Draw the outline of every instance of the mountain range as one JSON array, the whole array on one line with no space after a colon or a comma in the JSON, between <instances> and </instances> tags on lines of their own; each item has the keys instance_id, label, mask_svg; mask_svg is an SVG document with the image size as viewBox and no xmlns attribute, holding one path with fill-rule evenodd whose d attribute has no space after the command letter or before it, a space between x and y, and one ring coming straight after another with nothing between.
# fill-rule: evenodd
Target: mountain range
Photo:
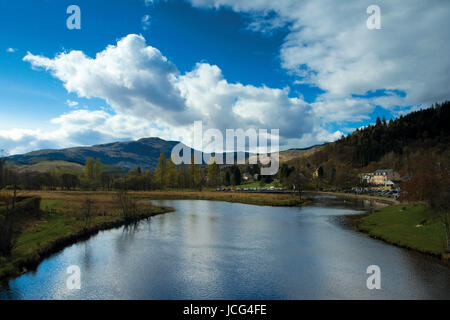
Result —
<instances>
[{"instance_id":1,"label":"mountain range","mask_svg":"<svg viewBox=\"0 0 450 320\"><path fill-rule=\"evenodd\" d=\"M155 137L150 138L143 138L136 141L116 142L91 146L76 147L61 149L46 149L35 151L20 155L9 156L6 160L18 166L31 166L43 162L50 162L57 161L61 163L61 161L84 165L87 157L100 158L103 163L110 165L127 169L133 169L139 167L143 169L155 169L160 153L164 153L166 157L170 157L172 148L180 142L174 141L168 141Z\"/></svg>"},{"instance_id":2,"label":"mountain range","mask_svg":"<svg viewBox=\"0 0 450 320\"><path fill-rule=\"evenodd\" d=\"M178 141L167 141L154 136L149 138L143 138L136 141L115 142L106 144L58 149L46 149L34 151L28 153L10 156L5 159L10 163L15 166L20 170L43 172L55 168L65 168L80 171L85 163L87 157L98 158L105 164L108 171L118 171L122 168L129 170L139 167L144 170L149 169L155 169L161 152L165 154L166 158L169 158L173 147L179 143ZM290 149L279 153L280 162L284 162L296 157L307 156L319 150L322 146L313 146L313 147L301 149ZM245 158L254 157L254 154L245 153Z\"/></svg>"}]
</instances>

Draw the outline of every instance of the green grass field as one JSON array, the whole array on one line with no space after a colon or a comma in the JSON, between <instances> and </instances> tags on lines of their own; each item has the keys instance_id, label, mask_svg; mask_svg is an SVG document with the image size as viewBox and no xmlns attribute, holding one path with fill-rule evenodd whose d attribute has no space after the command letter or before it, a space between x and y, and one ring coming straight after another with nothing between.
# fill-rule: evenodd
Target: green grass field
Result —
<instances>
[{"instance_id":1,"label":"green grass field","mask_svg":"<svg viewBox=\"0 0 450 320\"><path fill-rule=\"evenodd\" d=\"M435 255L442 255L445 251L445 235L444 227L426 206L421 204L414 204L410 205L394 205L383 208L366 217L362 218L359 227L360 230L366 232L371 236L381 239L396 245Z\"/></svg>"}]
</instances>

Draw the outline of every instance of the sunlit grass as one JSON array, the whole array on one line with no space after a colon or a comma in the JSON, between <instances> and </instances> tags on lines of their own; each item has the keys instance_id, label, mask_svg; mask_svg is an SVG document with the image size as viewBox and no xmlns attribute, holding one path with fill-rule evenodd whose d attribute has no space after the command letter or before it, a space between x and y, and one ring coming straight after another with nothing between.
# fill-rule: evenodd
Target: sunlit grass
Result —
<instances>
[{"instance_id":1,"label":"sunlit grass","mask_svg":"<svg viewBox=\"0 0 450 320\"><path fill-rule=\"evenodd\" d=\"M427 253L431 253L437 255L443 254L445 250L445 235L444 226L435 218L430 210L425 205L417 204L412 205L396 205L383 208L368 216L362 219L362 222L359 227L363 231L367 232L372 236L380 238L390 243Z\"/></svg>"}]
</instances>

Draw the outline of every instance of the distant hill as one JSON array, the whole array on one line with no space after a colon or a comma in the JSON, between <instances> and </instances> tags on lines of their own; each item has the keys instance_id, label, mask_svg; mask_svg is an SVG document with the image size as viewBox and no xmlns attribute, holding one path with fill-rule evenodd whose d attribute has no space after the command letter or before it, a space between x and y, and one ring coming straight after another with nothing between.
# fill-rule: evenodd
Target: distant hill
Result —
<instances>
[{"instance_id":1,"label":"distant hill","mask_svg":"<svg viewBox=\"0 0 450 320\"><path fill-rule=\"evenodd\" d=\"M53 170L64 170L72 172L82 173L84 169L84 165L75 162L71 162L58 160L51 161L44 161L38 162L31 164L20 164L8 162L20 173L27 172L35 172L42 173L49 172ZM103 164L103 173L124 173L128 171L124 168L120 167L106 164Z\"/></svg>"},{"instance_id":2,"label":"distant hill","mask_svg":"<svg viewBox=\"0 0 450 320\"><path fill-rule=\"evenodd\" d=\"M25 171L43 173L48 172L54 169L58 170L62 169L75 172L82 172L84 167L84 166L78 163L65 161L56 160L54 161L43 161L32 164L26 165L19 165L15 164L14 168L19 172L27 172Z\"/></svg>"},{"instance_id":3,"label":"distant hill","mask_svg":"<svg viewBox=\"0 0 450 320\"><path fill-rule=\"evenodd\" d=\"M90 146L61 149L47 149L35 151L20 155L7 156L6 160L21 171L47 172L54 168L66 168L73 171L79 171L85 163L87 157L98 158L105 164L104 168L104 172L120 172L120 167L129 170L139 167L144 170L151 169L155 169L161 152L165 154L166 158L170 158L173 147L179 143L178 141L168 141L155 137L150 138L143 138L136 141L119 142ZM249 158L249 153L244 154L245 159ZM226 153L223 153L223 159L226 160ZM238 153L234 153L236 159Z\"/></svg>"},{"instance_id":4,"label":"distant hill","mask_svg":"<svg viewBox=\"0 0 450 320\"><path fill-rule=\"evenodd\" d=\"M294 148L279 152L274 154L276 157L277 153L279 157L279 162L282 163L287 162L294 159L302 157L307 157L322 149L325 145L316 145L311 147L303 148ZM249 160L257 156L252 154L249 158Z\"/></svg>"},{"instance_id":5,"label":"distant hill","mask_svg":"<svg viewBox=\"0 0 450 320\"><path fill-rule=\"evenodd\" d=\"M75 168L77 163L79 165L84 165L87 157L100 158L103 163L114 166L129 169L133 169L139 166L143 169L151 169L155 168L161 151L169 158L172 148L180 142L174 141L167 141L154 137L152 138L144 138L136 141L120 142L90 146L91 147L76 147L57 150L49 149L35 151L21 155L14 155L7 158L7 161L20 166L31 166L39 171L49 165L49 162L57 161L62 162L68 162L73 163L72 167ZM59 164L55 162L52 166Z\"/></svg>"}]
</instances>

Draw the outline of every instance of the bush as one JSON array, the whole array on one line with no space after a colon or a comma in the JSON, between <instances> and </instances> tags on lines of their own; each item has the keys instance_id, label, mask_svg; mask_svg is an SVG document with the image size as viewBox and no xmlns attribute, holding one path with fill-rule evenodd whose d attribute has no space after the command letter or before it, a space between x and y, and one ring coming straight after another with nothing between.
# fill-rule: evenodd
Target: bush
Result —
<instances>
[{"instance_id":1,"label":"bush","mask_svg":"<svg viewBox=\"0 0 450 320\"><path fill-rule=\"evenodd\" d=\"M10 209L7 208L4 214L0 215L0 256L10 256L13 245L14 226L13 215Z\"/></svg>"},{"instance_id":2,"label":"bush","mask_svg":"<svg viewBox=\"0 0 450 320\"><path fill-rule=\"evenodd\" d=\"M15 228L19 225L18 221L24 218L26 219L32 217L37 219L40 215L40 205L41 197L20 197L16 198L16 202L13 209L13 205L10 197L2 198L3 199L7 199L5 205L0 213L0 256L10 256L14 243Z\"/></svg>"},{"instance_id":3,"label":"bush","mask_svg":"<svg viewBox=\"0 0 450 320\"><path fill-rule=\"evenodd\" d=\"M131 221L135 219L137 212L137 206L135 201L132 197L128 192L127 190L119 190L116 194L116 200L122 211L123 218L127 221Z\"/></svg>"},{"instance_id":4,"label":"bush","mask_svg":"<svg viewBox=\"0 0 450 320\"><path fill-rule=\"evenodd\" d=\"M15 205L14 212L14 214L21 218L24 217L32 217L39 218L40 216L40 206L41 198L39 197L19 197L15 200L17 201Z\"/></svg>"}]
</instances>

